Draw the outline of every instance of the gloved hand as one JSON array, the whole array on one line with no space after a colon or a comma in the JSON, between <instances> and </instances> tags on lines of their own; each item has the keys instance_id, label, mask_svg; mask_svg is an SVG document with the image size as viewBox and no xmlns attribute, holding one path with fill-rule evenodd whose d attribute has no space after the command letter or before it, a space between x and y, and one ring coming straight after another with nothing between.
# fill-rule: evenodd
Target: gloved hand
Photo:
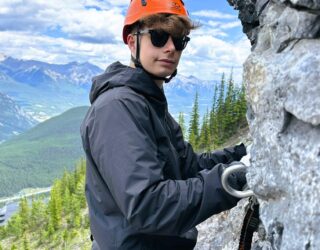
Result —
<instances>
[{"instance_id":1,"label":"gloved hand","mask_svg":"<svg viewBox=\"0 0 320 250\"><path fill-rule=\"evenodd\" d=\"M234 160L239 160L248 153L247 152L245 145L242 142L240 145L236 145L234 148L235 153L236 157L235 156Z\"/></svg>"},{"instance_id":2,"label":"gloved hand","mask_svg":"<svg viewBox=\"0 0 320 250\"><path fill-rule=\"evenodd\" d=\"M246 171L244 170L236 172L235 172L229 175L228 178L228 182L231 188L238 190L243 190L244 186L247 184L246 175ZM224 166L223 170L233 165L238 164L236 165L240 164L245 165L241 162L234 162L228 165L222 165Z\"/></svg>"}]
</instances>

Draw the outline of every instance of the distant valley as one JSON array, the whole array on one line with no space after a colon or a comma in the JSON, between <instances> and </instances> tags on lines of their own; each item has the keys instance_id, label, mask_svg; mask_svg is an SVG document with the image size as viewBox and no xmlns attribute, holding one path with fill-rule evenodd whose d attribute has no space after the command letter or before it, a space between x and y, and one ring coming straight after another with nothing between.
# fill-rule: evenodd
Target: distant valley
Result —
<instances>
[{"instance_id":1,"label":"distant valley","mask_svg":"<svg viewBox=\"0 0 320 250\"><path fill-rule=\"evenodd\" d=\"M11 195L25 188L34 187L46 187L52 185L53 180L61 176L65 170L72 170L77 160L84 156L80 134L80 125L83 118L89 107L78 107L67 111L64 113L39 124L22 134L16 136L0 145L0 197Z\"/></svg>"}]
</instances>

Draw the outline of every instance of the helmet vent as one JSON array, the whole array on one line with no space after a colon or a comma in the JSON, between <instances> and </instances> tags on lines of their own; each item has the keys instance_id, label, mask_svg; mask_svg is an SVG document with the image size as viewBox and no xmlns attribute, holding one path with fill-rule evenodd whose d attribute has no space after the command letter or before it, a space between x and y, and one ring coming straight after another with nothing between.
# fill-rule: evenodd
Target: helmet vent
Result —
<instances>
[{"instance_id":1,"label":"helmet vent","mask_svg":"<svg viewBox=\"0 0 320 250\"><path fill-rule=\"evenodd\" d=\"M143 6L147 6L147 1L145 0L141 0L142 7Z\"/></svg>"}]
</instances>

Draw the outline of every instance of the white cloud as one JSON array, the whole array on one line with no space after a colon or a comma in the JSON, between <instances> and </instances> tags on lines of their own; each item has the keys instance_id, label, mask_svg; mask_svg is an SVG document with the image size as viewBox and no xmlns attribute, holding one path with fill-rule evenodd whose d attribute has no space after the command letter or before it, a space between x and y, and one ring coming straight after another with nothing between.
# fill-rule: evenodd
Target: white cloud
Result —
<instances>
[{"instance_id":1,"label":"white cloud","mask_svg":"<svg viewBox=\"0 0 320 250\"><path fill-rule=\"evenodd\" d=\"M53 1L29 0L27 5L24 0L0 0L0 52L17 58L37 60L60 64L75 61L83 62L88 61L104 68L109 64L118 60L125 64L129 63L130 54L128 48L123 44L121 34L125 10L130 0L57 0ZM247 39L243 36L235 42L230 41L230 30L241 25L236 16L212 10L193 12L192 15L197 16L203 25L191 35L192 40L185 51L179 66L179 73L186 75L193 75L202 79L219 79L224 71L227 75L233 66L235 79L241 82L242 64L250 51L250 45Z\"/></svg>"},{"instance_id":2,"label":"white cloud","mask_svg":"<svg viewBox=\"0 0 320 250\"><path fill-rule=\"evenodd\" d=\"M219 79L224 71L227 75L230 71L234 67L234 77L237 82L242 82L242 65L246 59L250 52L250 42L245 38L233 43L227 42L210 35L199 35L191 38L192 40L188 46L182 59L182 65L180 65L180 72L183 74L192 74L203 79Z\"/></svg>"},{"instance_id":3,"label":"white cloud","mask_svg":"<svg viewBox=\"0 0 320 250\"><path fill-rule=\"evenodd\" d=\"M101 42L121 40L121 33L124 17L122 13L123 9L117 6L111 7L109 3L94 0L86 1L71 0L67 1L60 0L50 1L30 0L27 6L22 1L0 2L0 9L3 13L0 18L0 30L8 30L31 31L40 33L43 32L55 32L57 28L59 32L65 33L65 35L78 40L90 40L93 42Z\"/></svg>"},{"instance_id":4,"label":"white cloud","mask_svg":"<svg viewBox=\"0 0 320 250\"><path fill-rule=\"evenodd\" d=\"M201 28L196 30L197 31L193 31L194 34L199 35L207 35L209 34L210 36L224 38L225 41L228 37L230 39L235 35L234 28L239 28L237 29L241 30L241 24L240 20L237 19L233 20L222 20L210 19L208 20L204 19L200 19L195 22L199 22L201 26Z\"/></svg>"},{"instance_id":5,"label":"white cloud","mask_svg":"<svg viewBox=\"0 0 320 250\"><path fill-rule=\"evenodd\" d=\"M54 38L46 36L37 35L33 35L31 40L29 33L17 32L11 32L7 31L5 32L0 32L0 51L15 58L28 59L32 59L49 62L50 63L56 63L60 64L67 63L71 61L76 61L83 62L88 61L97 65L103 68L112 62L118 60L125 62L128 62L130 54L128 48L121 43L100 44L81 42L83 41L76 41L63 38Z\"/></svg>"},{"instance_id":6,"label":"white cloud","mask_svg":"<svg viewBox=\"0 0 320 250\"><path fill-rule=\"evenodd\" d=\"M237 27L241 27L241 23L240 20L230 22L226 22L214 21L211 20L205 24L211 27L218 28L222 30L232 29L233 28Z\"/></svg>"},{"instance_id":7,"label":"white cloud","mask_svg":"<svg viewBox=\"0 0 320 250\"><path fill-rule=\"evenodd\" d=\"M195 16L211 18L226 19L232 19L237 18L237 16L220 12L219 11L211 10L201 10L203 11L192 12L191 15Z\"/></svg>"},{"instance_id":8,"label":"white cloud","mask_svg":"<svg viewBox=\"0 0 320 250\"><path fill-rule=\"evenodd\" d=\"M87 10L83 10L73 11L64 10L60 12L55 17L61 27L62 31L68 34L72 39L73 37L86 40L86 39L94 41L103 42L122 39L123 16L119 12L119 10L115 9L108 10L102 11L98 11L94 9ZM67 21L64 21L67 14L69 16Z\"/></svg>"},{"instance_id":9,"label":"white cloud","mask_svg":"<svg viewBox=\"0 0 320 250\"><path fill-rule=\"evenodd\" d=\"M129 4L129 0L115 0L117 1L111 0L107 0L108 3L114 5L119 6L123 6L127 7Z\"/></svg>"}]
</instances>

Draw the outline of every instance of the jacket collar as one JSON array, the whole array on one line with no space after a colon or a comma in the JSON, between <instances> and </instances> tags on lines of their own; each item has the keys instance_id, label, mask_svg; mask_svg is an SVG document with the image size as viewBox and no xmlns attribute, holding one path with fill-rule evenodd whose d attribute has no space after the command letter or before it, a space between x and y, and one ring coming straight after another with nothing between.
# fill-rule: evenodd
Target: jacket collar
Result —
<instances>
[{"instance_id":1,"label":"jacket collar","mask_svg":"<svg viewBox=\"0 0 320 250\"><path fill-rule=\"evenodd\" d=\"M167 102L163 90L158 87L154 81L143 69L139 68L134 68L124 65L119 62L115 62L108 67L104 73L93 78L93 82L90 93L90 102L93 103L97 98L100 94L112 88L124 86L127 86L131 88L135 91L141 94L155 104L160 106L164 105L167 106Z\"/></svg>"}]
</instances>

